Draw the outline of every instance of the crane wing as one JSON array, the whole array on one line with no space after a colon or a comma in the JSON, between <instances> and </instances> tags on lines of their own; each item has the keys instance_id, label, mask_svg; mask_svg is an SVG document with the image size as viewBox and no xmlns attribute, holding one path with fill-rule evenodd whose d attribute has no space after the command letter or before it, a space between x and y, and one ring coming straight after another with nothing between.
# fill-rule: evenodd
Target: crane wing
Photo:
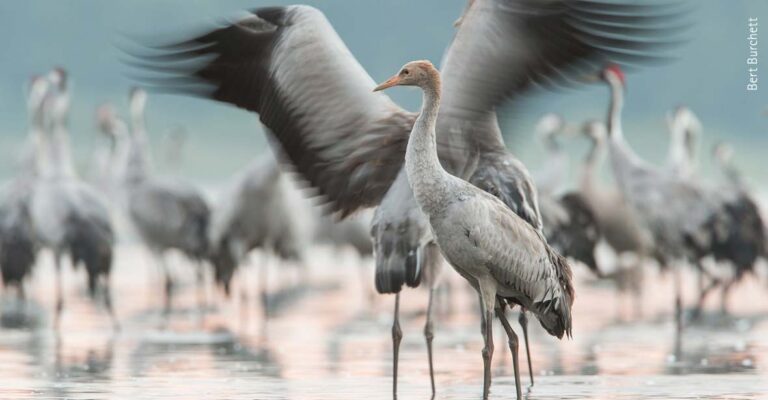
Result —
<instances>
[{"instance_id":1,"label":"crane wing","mask_svg":"<svg viewBox=\"0 0 768 400\"><path fill-rule=\"evenodd\" d=\"M470 178L469 182L488 193L496 197L526 222L539 232L542 228L542 220L539 209L536 190L528 172L524 165L509 153L503 152L488 153L484 155L474 173Z\"/></svg>"},{"instance_id":2,"label":"crane wing","mask_svg":"<svg viewBox=\"0 0 768 400\"><path fill-rule=\"evenodd\" d=\"M346 215L360 208L378 204L401 168L408 136L416 114L404 111L382 93L371 93L376 84L353 56L322 13L308 5L257 9L233 23L175 43L152 47L138 53L134 52L131 64L152 74L139 79L154 89L207 98L231 104L258 113L262 122L275 136L287 156L299 172L330 204L332 210Z\"/></svg>"},{"instance_id":3,"label":"crane wing","mask_svg":"<svg viewBox=\"0 0 768 400\"><path fill-rule=\"evenodd\" d=\"M490 110L494 110L506 100L516 98L533 87L567 85L582 81L585 75L595 73L608 62L629 66L666 60L652 51L675 44L671 39L681 28L680 17L686 8L670 3L624 4L606 0L476 0L467 11L442 63L444 94L441 112L462 119L479 119Z\"/></svg>"}]
</instances>

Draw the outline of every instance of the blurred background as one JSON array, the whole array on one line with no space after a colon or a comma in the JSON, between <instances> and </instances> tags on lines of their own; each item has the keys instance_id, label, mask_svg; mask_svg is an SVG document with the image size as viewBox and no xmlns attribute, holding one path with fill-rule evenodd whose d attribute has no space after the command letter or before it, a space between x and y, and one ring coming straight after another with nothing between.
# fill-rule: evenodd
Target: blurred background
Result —
<instances>
[{"instance_id":1,"label":"blurred background","mask_svg":"<svg viewBox=\"0 0 768 400\"><path fill-rule=\"evenodd\" d=\"M51 251L42 251L21 308L3 290L0 317L0 398L127 398L360 399L390 399L391 395L393 296L376 296L373 289L372 256L314 244L303 270L256 250L238 274L236 293L227 300L212 288L203 289L207 307L196 308L195 263L172 252L168 262L180 278L171 326L163 306L162 277L149 252L130 235L124 242L126 218L115 214L120 245L115 247L113 283L116 312L123 331L112 330L103 310L88 299L80 271L65 267L66 309L60 332L50 327L54 308L54 272ZM768 320L766 312L766 262L732 292L729 316L714 311L720 299L710 298L702 321L687 327L684 351L680 356L673 341L672 278L652 265L633 281L645 295L636 303L612 284L595 278L581 265L574 266L578 296L574 309L574 339L560 341L550 338L536 322L531 324L532 373L538 379L531 398L764 398L768 390ZM294 3L280 0L57 0L0 1L0 184L13 178L27 134L26 91L32 74L44 74L56 65L66 68L73 83L69 130L76 164L85 179L95 155L107 145L96 124L96 108L109 100L125 117L131 81L121 48L133 45L132 38L169 37L236 16L239 10ZM715 175L710 148L721 140L733 146L736 164L765 207L768 191L765 151L768 147L768 53L761 53L761 90L747 92L748 17L759 17L761 42L768 42L768 2L761 0L693 0L686 42L668 52L673 62L627 72L627 95L623 118L626 138L645 159L662 164L670 141L665 116L678 105L688 106L703 123L698 166L702 176ZM212 101L150 93L146 110L148 137L158 173L179 176L215 199L235 174L268 150L257 115ZM377 83L411 59L430 59L438 65L467 0L306 0L324 13L350 50ZM464 400L479 395L481 367L476 293L447 266L436 307L435 363L438 398ZM604 83L556 92L541 89L520 107L500 110L502 127L509 148L534 172L544 166L545 150L534 134L536 124L545 113L556 112L573 124L605 116L609 96ZM423 331L427 290L407 290L401 312L404 338L401 350L400 394L405 398L427 398L429 389ZM514 398L511 362L501 329L495 328L494 398ZM386 94L411 111L421 102L418 90L393 90ZM573 179L588 143L571 139L564 148L569 154ZM684 305L691 308L699 291L693 271L685 270ZM259 298L255 288L270 285L270 295ZM524 385L528 383L527 366L522 369ZM8 318L20 314L30 321Z\"/></svg>"},{"instance_id":2,"label":"blurred background","mask_svg":"<svg viewBox=\"0 0 768 400\"><path fill-rule=\"evenodd\" d=\"M127 89L132 84L119 47L129 45L131 36L162 36L232 17L238 10L294 3L280 0L264 1L147 0L125 1L71 0L58 1L33 0L20 2L0 1L0 46L3 50L0 79L0 179L10 177L18 146L26 135L24 91L30 75L60 64L69 70L74 83L71 121L73 148L78 163L85 163L99 142L93 113L99 103L110 100L123 107L127 102ZM686 43L669 52L675 62L628 73L627 105L624 112L625 132L631 144L649 160L662 160L666 154L667 132L664 115L678 104L688 105L701 119L705 129L699 153L707 160L713 142L725 139L735 147L736 162L753 184L767 184L763 151L768 145L768 71L765 76L765 90L746 92L747 68L747 18L768 16L768 2L760 0L720 1L696 1ZM376 82L388 76L408 60L426 58L438 63L454 32L452 24L465 5L465 0L395 0L389 1L357 0L353 1L306 1L324 12L348 47ZM150 141L159 145L173 128L183 126L187 133L181 174L202 184L215 185L264 149L265 143L257 117L249 113L209 101L164 95L150 97L147 113ZM562 93L541 92L522 109L502 111L502 127L510 148L534 171L541 161L542 147L532 139L534 123L546 112L559 112L571 123L604 116L608 91L602 84ZM416 110L420 99L416 90L398 90L388 94L407 109ZM709 161L699 163L705 173L711 170ZM574 153L583 154L579 147L568 146Z\"/></svg>"}]
</instances>

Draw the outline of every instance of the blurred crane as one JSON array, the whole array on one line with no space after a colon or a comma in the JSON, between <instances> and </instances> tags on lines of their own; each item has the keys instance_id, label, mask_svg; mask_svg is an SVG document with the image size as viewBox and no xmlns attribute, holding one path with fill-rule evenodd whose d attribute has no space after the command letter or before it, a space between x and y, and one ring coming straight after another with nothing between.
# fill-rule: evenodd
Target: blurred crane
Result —
<instances>
[{"instance_id":1,"label":"blurred crane","mask_svg":"<svg viewBox=\"0 0 768 400\"><path fill-rule=\"evenodd\" d=\"M710 273L710 284L701 291L695 314L700 315L708 293L717 286L722 286L721 310L724 315L727 311L727 299L731 288L750 272L754 272L756 263L760 257L766 254L766 238L765 225L756 202L732 161L733 150L727 145L722 143L715 146L713 154L717 165L725 179L724 183L709 191L709 195L720 200L719 211L708 219L707 225L713 234L710 245L702 255L711 255L717 263L726 265L731 271L728 277L717 277L715 273Z\"/></svg>"},{"instance_id":2,"label":"blurred crane","mask_svg":"<svg viewBox=\"0 0 768 400\"><path fill-rule=\"evenodd\" d=\"M0 190L0 270L4 287L16 286L19 297L24 298L24 281L30 274L35 263L38 245L30 213L30 205L32 190L38 175L38 162L43 163L42 157L37 157L33 148L29 153L24 155L29 159L22 160L21 169L16 177ZM27 99L28 131L28 141L34 145L38 142L43 140L45 126L43 105L50 83L42 77L36 76L30 82Z\"/></svg>"},{"instance_id":3,"label":"blurred crane","mask_svg":"<svg viewBox=\"0 0 768 400\"><path fill-rule=\"evenodd\" d=\"M30 212L36 236L40 239L42 245L53 250L56 274L56 310L54 326L58 329L63 306L61 266L64 254L68 254L74 267L83 264L87 273L89 293L93 296L100 280L104 290L104 299L107 310L115 328L119 326L112 307L110 276L112 266L114 238L108 207L105 200L88 185L80 181L74 171L71 159L67 126L67 116L69 105L68 79L64 69L56 68L48 76L58 93L47 92L43 107L50 118L50 126L46 126L44 139L38 142L38 155L42 167L39 178L35 182L31 200Z\"/></svg>"},{"instance_id":4,"label":"blurred crane","mask_svg":"<svg viewBox=\"0 0 768 400\"><path fill-rule=\"evenodd\" d=\"M101 127L118 141L114 166L127 213L134 227L165 275L165 283L166 311L170 311L173 283L171 272L165 260L165 253L173 249L178 250L197 263L198 304L202 308L203 304L204 276L203 261L207 255L207 232L209 221L209 208L202 195L194 186L176 179L155 177L151 171L151 163L146 136L144 112L146 101L146 92L135 87L130 93L131 130L126 135L124 126L113 114L102 108Z\"/></svg>"},{"instance_id":5,"label":"blurred crane","mask_svg":"<svg viewBox=\"0 0 768 400\"><path fill-rule=\"evenodd\" d=\"M596 275L600 276L601 272L596 262L595 251L599 238L599 228L593 211L581 194L574 192L561 193L569 167L569 158L562 148L560 137L566 133L566 123L562 117L551 112L542 117L537 125L536 135L542 142L545 152L544 166L534 173L544 234L549 244L562 255L583 263Z\"/></svg>"},{"instance_id":6,"label":"blurred crane","mask_svg":"<svg viewBox=\"0 0 768 400\"><path fill-rule=\"evenodd\" d=\"M607 133L605 123L594 120L585 123L582 128L582 133L589 139L591 146L584 160L579 181L579 191L595 213L601 236L616 255L616 264L610 272L604 271L605 275L615 281L620 292L631 292L634 297L636 314L641 314L641 295L645 263L653 256L653 238L648 230L638 219L637 213L627 201L622 193L615 184L605 185L600 182L599 175L605 157Z\"/></svg>"},{"instance_id":7,"label":"blurred crane","mask_svg":"<svg viewBox=\"0 0 768 400\"><path fill-rule=\"evenodd\" d=\"M256 248L262 249L265 255L273 253L283 260L303 263L305 250L311 243L313 227L307 203L303 200L297 188L291 186L289 179L281 170L276 160L270 154L251 163L234 179L233 183L222 195L212 212L212 220L210 232L211 261L214 267L216 281L229 296L231 280L238 266L244 263L249 253ZM268 315L267 280L267 262L261 267L260 292L264 316Z\"/></svg>"},{"instance_id":8,"label":"blurred crane","mask_svg":"<svg viewBox=\"0 0 768 400\"><path fill-rule=\"evenodd\" d=\"M600 75L610 88L611 96L607 126L609 141L609 151L613 173L624 196L635 209L639 218L648 228L653 236L656 250L663 260L665 265L672 264L675 295L676 353L680 353L683 324L682 318L681 275L682 264L687 261L697 261L703 252L710 248L714 235L712 226L709 222L713 216L718 214L719 207L718 200L708 195L697 186L682 178L678 174L655 167L639 157L626 142L622 133L621 118L625 80L624 75L620 68L614 65L608 65Z\"/></svg>"}]
</instances>

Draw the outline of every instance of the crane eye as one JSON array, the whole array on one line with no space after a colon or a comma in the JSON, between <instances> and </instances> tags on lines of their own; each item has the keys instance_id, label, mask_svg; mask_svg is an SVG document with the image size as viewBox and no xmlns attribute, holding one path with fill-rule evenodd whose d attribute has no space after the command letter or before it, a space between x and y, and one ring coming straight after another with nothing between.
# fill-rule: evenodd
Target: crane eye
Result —
<instances>
[{"instance_id":1,"label":"crane eye","mask_svg":"<svg viewBox=\"0 0 768 400\"><path fill-rule=\"evenodd\" d=\"M404 68L401 72L402 75L407 75L409 74L409 70L405 69Z\"/></svg>"}]
</instances>

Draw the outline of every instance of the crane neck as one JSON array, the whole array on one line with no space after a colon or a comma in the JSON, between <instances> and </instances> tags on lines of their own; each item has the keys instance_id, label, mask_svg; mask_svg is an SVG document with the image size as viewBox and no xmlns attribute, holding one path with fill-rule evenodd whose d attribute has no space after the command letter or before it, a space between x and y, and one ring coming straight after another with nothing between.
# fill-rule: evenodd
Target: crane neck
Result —
<instances>
[{"instance_id":1,"label":"crane neck","mask_svg":"<svg viewBox=\"0 0 768 400\"><path fill-rule=\"evenodd\" d=\"M608 133L612 140L623 140L623 137L621 121L621 115L624 103L624 94L622 84L614 79L610 79L609 82L611 93L611 99L608 113L607 126Z\"/></svg>"},{"instance_id":2,"label":"crane neck","mask_svg":"<svg viewBox=\"0 0 768 400\"><path fill-rule=\"evenodd\" d=\"M50 98L50 123L47 141L48 143L47 155L49 159L48 165L49 169L49 175L58 178L70 178L75 175L73 162L71 155L71 149L69 137L67 115L69 108L69 97L67 92L63 91L54 97Z\"/></svg>"},{"instance_id":3,"label":"crane neck","mask_svg":"<svg viewBox=\"0 0 768 400\"><path fill-rule=\"evenodd\" d=\"M596 177L598 173L599 166L602 161L605 151L605 144L604 140L596 138L592 140L592 145L585 157L582 169L581 182L581 189L592 189L596 183Z\"/></svg>"},{"instance_id":4,"label":"crane neck","mask_svg":"<svg viewBox=\"0 0 768 400\"><path fill-rule=\"evenodd\" d=\"M149 172L151 164L146 133L146 123L144 101L140 98L135 98L131 100L130 112L131 120L131 129L126 152L124 167L124 179L131 181L139 181L146 177Z\"/></svg>"},{"instance_id":5,"label":"crane neck","mask_svg":"<svg viewBox=\"0 0 768 400\"><path fill-rule=\"evenodd\" d=\"M440 82L438 74L435 70L435 76L422 86L423 94L423 102L421 112L414 125L407 146L405 158L405 166L408 179L417 201L424 212L429 215L438 210L447 198L447 193L449 174L443 169L438 158L435 129L440 103Z\"/></svg>"},{"instance_id":6,"label":"crane neck","mask_svg":"<svg viewBox=\"0 0 768 400\"><path fill-rule=\"evenodd\" d=\"M112 123L109 134L111 139L110 164L115 178L120 179L124 179L129 168L129 160L131 148L131 140L128 128L123 120L119 119L115 119Z\"/></svg>"},{"instance_id":7,"label":"crane neck","mask_svg":"<svg viewBox=\"0 0 768 400\"><path fill-rule=\"evenodd\" d=\"M729 161L718 159L717 164L721 172L727 180L728 184L732 185L736 187L744 187L744 180L742 175L730 159Z\"/></svg>"},{"instance_id":8,"label":"crane neck","mask_svg":"<svg viewBox=\"0 0 768 400\"><path fill-rule=\"evenodd\" d=\"M622 114L624 102L624 94L623 85L619 80L609 77L608 81L611 91L611 98L608 112L607 125L607 130L611 153L611 158L635 165L643 164L642 160L632 149L626 141L623 134L621 114Z\"/></svg>"},{"instance_id":9,"label":"crane neck","mask_svg":"<svg viewBox=\"0 0 768 400\"><path fill-rule=\"evenodd\" d=\"M41 176L49 173L48 162L50 157L45 135L46 123L44 109L44 103L42 100L34 104L30 103L28 106L28 138L30 146L22 157L22 168L25 169L25 173L30 173L34 175Z\"/></svg>"}]
</instances>

